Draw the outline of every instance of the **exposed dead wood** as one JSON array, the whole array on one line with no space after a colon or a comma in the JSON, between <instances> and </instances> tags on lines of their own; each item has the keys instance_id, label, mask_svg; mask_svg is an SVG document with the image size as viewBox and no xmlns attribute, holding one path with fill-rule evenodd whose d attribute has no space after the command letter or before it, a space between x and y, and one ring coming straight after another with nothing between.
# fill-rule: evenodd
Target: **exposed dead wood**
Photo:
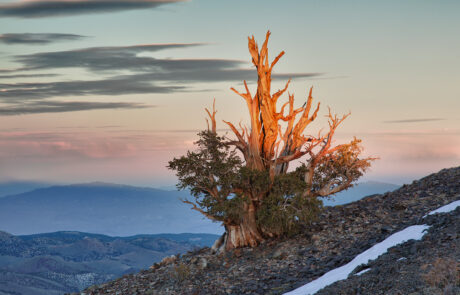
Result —
<instances>
[{"instance_id":1,"label":"exposed dead wood","mask_svg":"<svg viewBox=\"0 0 460 295\"><path fill-rule=\"evenodd\" d=\"M287 81L284 87L272 93L271 85L273 68L284 55L284 51L278 54L273 61L269 62L268 51L268 43L271 32L267 32L265 39L260 49L253 36L248 38L248 47L252 62L258 74L257 87L255 91L251 91L246 81L243 81L244 92L239 91L232 87L231 90L244 99L249 115L249 126L243 126L240 122L239 129L231 122L223 121L230 129L237 138L226 141L226 145L234 146L243 154L245 166L253 170L268 171L272 182L277 175L287 173L291 162L300 159L305 160L305 172L304 179L308 189L301 196L311 198L333 194L352 186L352 184L370 164L375 158L358 159L357 155L360 151L358 145L360 141L356 139L348 144L333 145L333 138L337 129L350 114L339 116L329 110L327 116L329 129L323 135L320 130L316 136L306 134L307 127L317 118L321 103L314 103L312 86L302 107L295 107L294 95L287 92L291 81ZM237 220L222 220L227 231L212 248L216 251L246 246L254 247L266 238L276 236L276 233L262 229L257 225L256 213L266 197L267 191L258 194L242 190L238 188L234 188L227 193L244 195L247 201L243 204L241 217ZM316 171L320 167L332 163L339 157L345 157L348 152L352 156L347 161L348 168L356 174L341 171L340 179L332 177L324 181L321 187L313 189L313 183ZM208 130L216 134L216 112L214 99L212 110L206 109L207 115ZM209 179L210 188L201 188L218 202L226 201L219 196L228 194L221 194L213 183L213 179ZM192 209L196 210L212 220L220 220L189 201L184 202L193 205ZM287 100L278 107L279 99L287 93Z\"/></svg>"}]
</instances>

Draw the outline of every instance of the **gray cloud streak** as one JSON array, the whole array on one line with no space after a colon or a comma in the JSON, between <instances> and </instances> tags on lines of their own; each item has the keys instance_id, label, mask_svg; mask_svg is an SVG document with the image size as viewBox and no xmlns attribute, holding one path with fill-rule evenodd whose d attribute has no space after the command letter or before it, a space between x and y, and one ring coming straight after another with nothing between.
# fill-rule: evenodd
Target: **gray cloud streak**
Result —
<instances>
[{"instance_id":1,"label":"gray cloud streak","mask_svg":"<svg viewBox=\"0 0 460 295\"><path fill-rule=\"evenodd\" d=\"M0 17L10 17L31 18L78 15L83 14L88 14L123 11L138 9L144 9L155 8L162 5L171 3L182 2L181 0L80 0L66 1L57 0L53 1L19 1L12 3L0 4Z\"/></svg>"},{"instance_id":2,"label":"gray cloud streak","mask_svg":"<svg viewBox=\"0 0 460 295\"><path fill-rule=\"evenodd\" d=\"M0 79L4 79L21 78L25 78L48 77L54 77L59 76L56 74L18 74L14 75L0 75Z\"/></svg>"},{"instance_id":3,"label":"gray cloud streak","mask_svg":"<svg viewBox=\"0 0 460 295\"><path fill-rule=\"evenodd\" d=\"M39 45L43 45L59 41L64 41L77 40L82 39L87 37L85 36L73 34L46 33L12 33L10 34L4 34L0 35L0 42L7 44L22 44Z\"/></svg>"},{"instance_id":4,"label":"gray cloud streak","mask_svg":"<svg viewBox=\"0 0 460 295\"><path fill-rule=\"evenodd\" d=\"M45 70L58 70L64 68L78 68L93 72L106 74L110 72L111 76L92 81L84 80L42 82L0 83L0 101L9 107L0 112L0 115L11 115L27 113L58 112L106 108L118 108L116 104L105 105L97 104L66 104L51 106L46 99L54 97L76 96L115 95L170 93L194 91L189 84L197 83L220 82L228 81L237 82L244 80L251 82L257 81L257 75L253 69L240 67L249 63L236 60L222 59L159 59L148 56L138 56L143 52L155 52L161 50L183 48L204 45L200 43L180 44L152 44L129 46L97 47L55 52L45 52L27 55L16 56L14 60L23 66L13 70L1 70L5 75L0 75L0 79L38 77L45 76L49 74L27 74L22 72ZM275 79L302 78L309 78L321 75L320 73L275 73L271 76ZM133 107L133 103L119 106L124 108ZM43 99L43 105L37 102ZM131 74L122 74L127 71Z\"/></svg>"},{"instance_id":5,"label":"gray cloud streak","mask_svg":"<svg viewBox=\"0 0 460 295\"><path fill-rule=\"evenodd\" d=\"M0 84L0 99L4 102L16 102L19 100L30 100L53 97L64 96L108 95L138 94L147 93L167 93L176 92L186 89L182 86L158 86L148 81L136 79L136 74L125 78L113 78L101 80L89 81L77 81L56 82L28 83Z\"/></svg>"},{"instance_id":6,"label":"gray cloud streak","mask_svg":"<svg viewBox=\"0 0 460 295\"><path fill-rule=\"evenodd\" d=\"M256 81L257 77L253 70L238 69L230 70L222 70L210 69L212 70L190 71L180 71L172 73L139 74L118 76L101 80L88 81L80 80L60 82L24 83L0 83L0 100L4 102L17 102L18 100L32 100L63 96L113 95L117 95L159 93L171 93L188 91L192 91L190 87L169 85L172 83L178 84L185 83L239 81L246 80L250 82ZM284 79L287 77L295 78L306 77L313 77L320 74L310 73L297 73L295 74L287 74L273 75L274 79ZM167 84L158 85L159 81Z\"/></svg>"},{"instance_id":7,"label":"gray cloud streak","mask_svg":"<svg viewBox=\"0 0 460 295\"><path fill-rule=\"evenodd\" d=\"M0 84L0 99L6 102L12 99L34 99L74 95L114 95L156 93L169 93L183 91L190 91L189 87L182 84L233 81L240 82L244 80L249 82L256 81L257 76L254 70L240 66L248 64L239 60L219 59L157 59L153 57L136 55L142 52L154 52L167 49L184 48L205 45L201 43L193 43L185 44L179 43L177 44L152 44L129 46L97 47L55 52L44 52L35 54L16 56L16 61L22 64L21 71L27 70L48 70L64 68L80 68L95 72L113 73L129 70L134 74L114 76L94 81L69 81L34 83L6 83ZM320 75L319 73L274 73L272 77L278 79L313 77Z\"/></svg>"},{"instance_id":8,"label":"gray cloud streak","mask_svg":"<svg viewBox=\"0 0 460 295\"><path fill-rule=\"evenodd\" d=\"M408 152L406 151L401 153L398 157L399 160L406 161L421 162L421 161L425 162L430 161L434 162L449 161L457 161L460 159L460 155L458 152L451 150L441 150L434 145L432 146L426 145L428 146L422 146L420 145Z\"/></svg>"},{"instance_id":9,"label":"gray cloud streak","mask_svg":"<svg viewBox=\"0 0 460 295\"><path fill-rule=\"evenodd\" d=\"M384 123L411 123L424 122L437 121L446 120L443 118L420 118L418 119L408 119L396 120L392 120L384 121Z\"/></svg>"},{"instance_id":10,"label":"gray cloud streak","mask_svg":"<svg viewBox=\"0 0 460 295\"><path fill-rule=\"evenodd\" d=\"M28 114L47 113L70 112L77 111L81 111L103 109L129 109L153 107L148 105L136 103L112 102L90 102L80 101L76 102L48 101L34 101L19 105L15 105L11 107L4 107L0 108L0 116L17 115Z\"/></svg>"},{"instance_id":11,"label":"gray cloud streak","mask_svg":"<svg viewBox=\"0 0 460 295\"><path fill-rule=\"evenodd\" d=\"M180 70L191 70L215 68L232 68L244 63L240 61L221 59L158 59L151 57L136 55L142 52L154 52L167 49L184 48L205 45L202 43L179 43L175 44L152 44L129 46L97 47L65 51L51 52L45 52L28 55L20 55L15 57L16 62L23 64L22 70L32 70L80 67L94 72L100 71L129 70L139 72L153 72Z\"/></svg>"}]
</instances>

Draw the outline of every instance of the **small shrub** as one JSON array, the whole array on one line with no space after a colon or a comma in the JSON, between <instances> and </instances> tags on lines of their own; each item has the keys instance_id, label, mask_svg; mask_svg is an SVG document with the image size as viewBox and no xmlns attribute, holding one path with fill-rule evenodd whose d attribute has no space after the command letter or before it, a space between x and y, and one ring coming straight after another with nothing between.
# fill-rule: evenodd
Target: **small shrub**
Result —
<instances>
[{"instance_id":1,"label":"small shrub","mask_svg":"<svg viewBox=\"0 0 460 295\"><path fill-rule=\"evenodd\" d=\"M460 286L460 263L454 258L439 258L435 259L431 265L425 265L421 268L426 269L430 267L429 271L423 275L425 281L432 287L437 288L442 290L444 294L451 294L451 290L458 290Z\"/></svg>"},{"instance_id":2,"label":"small shrub","mask_svg":"<svg viewBox=\"0 0 460 295\"><path fill-rule=\"evenodd\" d=\"M182 282L187 279L190 275L190 269L188 265L184 263L181 262L174 267L174 275L175 279L179 282Z\"/></svg>"}]
</instances>

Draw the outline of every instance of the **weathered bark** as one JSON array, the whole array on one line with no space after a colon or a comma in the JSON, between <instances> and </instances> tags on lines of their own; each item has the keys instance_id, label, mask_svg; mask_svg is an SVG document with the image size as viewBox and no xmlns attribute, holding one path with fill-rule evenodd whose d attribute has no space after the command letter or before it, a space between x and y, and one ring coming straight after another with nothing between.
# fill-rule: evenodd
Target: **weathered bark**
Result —
<instances>
[{"instance_id":1,"label":"weathered bark","mask_svg":"<svg viewBox=\"0 0 460 295\"><path fill-rule=\"evenodd\" d=\"M225 251L225 247L224 247L226 239L227 233L228 232L225 232L216 240L211 248L212 253L220 253L224 251Z\"/></svg>"},{"instance_id":2,"label":"weathered bark","mask_svg":"<svg viewBox=\"0 0 460 295\"><path fill-rule=\"evenodd\" d=\"M212 247L212 251L220 253L229 250L236 248L243 247L254 247L264 240L264 238L258 228L255 214L256 212L255 207L252 203L244 207L244 212L240 223L231 223L225 224L225 233L216 241Z\"/></svg>"},{"instance_id":3,"label":"weathered bark","mask_svg":"<svg viewBox=\"0 0 460 295\"><path fill-rule=\"evenodd\" d=\"M271 76L273 68L284 54L282 51L270 64L268 57L267 43L271 32L267 32L266 38L260 50L254 38L249 38L248 46L252 59L252 63L256 67L258 75L257 90L253 96L244 80L246 93L241 93L233 88L230 89L245 99L251 120L250 129L242 128L243 135L229 122L223 121L230 126L239 140L232 142L244 155L247 167L259 170L269 170L271 178L287 171L288 163L299 158L308 153L320 143L320 138L310 137L305 137L303 133L305 129L316 117L319 110L319 102L314 112L310 115L313 98L311 89L307 100L303 107L294 109L294 97L291 93L288 100L278 112L277 107L278 99L287 91L290 81L286 83L285 87L272 94L271 89ZM281 132L280 120L288 123L284 133ZM288 115L284 114L285 107L289 105ZM295 122L299 113L301 117ZM282 144L282 150L279 149Z\"/></svg>"},{"instance_id":4,"label":"weathered bark","mask_svg":"<svg viewBox=\"0 0 460 295\"><path fill-rule=\"evenodd\" d=\"M287 102L283 104L278 112L277 107L278 100L287 90L290 80L286 83L285 87L272 94L271 89L271 74L274 66L285 53L281 52L270 64L268 57L268 50L267 46L270 32L267 32L266 38L260 50L254 38L248 38L248 48L258 75L257 89L253 96L245 80L244 83L245 93L241 93L233 88L230 89L245 99L250 117L250 128L240 125L241 132L230 122L224 121L231 129L238 139L227 143L233 145L242 152L245 162L245 166L252 169L261 171L268 170L272 181L276 175L287 173L290 162L308 154L313 158L320 158L329 152L332 137L336 128L346 117L339 119L329 113L330 123L330 131L325 135L316 137L303 135L304 131L308 125L316 119L320 104L311 112L313 100L311 87L305 104L299 108L294 108L294 95L289 93ZM266 237L273 237L273 234L258 228L255 214L257 209L252 202L244 208L243 217L239 222L225 223L226 234L220 245L228 249L247 246L255 247ZM213 111L206 110L212 125L212 131L216 132L215 110L213 104ZM322 146L317 156L313 155L313 151L317 146ZM280 121L286 122L286 129L282 133ZM259 196L256 202L262 203L264 196ZM315 163L312 163L310 172L314 173ZM313 175L306 175L306 180L311 181ZM287 106L287 114L284 113Z\"/></svg>"},{"instance_id":5,"label":"weathered bark","mask_svg":"<svg viewBox=\"0 0 460 295\"><path fill-rule=\"evenodd\" d=\"M252 203L243 207L245 211L239 224L231 224L225 225L227 236L225 246L226 250L235 248L248 246L253 247L257 246L264 239L258 229L255 213L255 207Z\"/></svg>"},{"instance_id":6,"label":"weathered bark","mask_svg":"<svg viewBox=\"0 0 460 295\"><path fill-rule=\"evenodd\" d=\"M211 219L222 222L227 232L213 246L214 250L219 251L248 246L255 247L266 238L277 236L277 232L272 232L263 225L259 226L256 218L258 209L262 208L272 184L277 176L288 173L289 163L301 158L306 159L306 169L304 176L307 189L301 195L308 199L335 193L349 187L353 181L357 179L359 173L351 174L342 171L340 177L333 173L330 180L320 182L324 187L313 186L314 179L320 178L325 175L324 171L317 174L317 167L324 166L325 160L334 161L335 153L341 149L349 147L353 147L357 144L356 140L348 144L332 146L332 140L336 129L347 118L349 114L340 117L331 114L330 109L328 116L329 130L324 133L320 132L316 135L305 135L305 130L317 117L320 104L313 105L312 87L303 106L294 109L294 94L288 94L288 99L279 109L276 102L286 91L291 81L287 82L284 88L272 93L271 88L271 77L273 68L284 54L282 51L270 64L268 57L267 43L271 32L267 32L266 38L260 49L255 41L254 37L248 39L248 48L258 75L256 91L252 94L245 80L244 83L245 92L241 93L233 88L230 88L245 100L250 118L250 127L239 125L240 131L231 122L223 121L231 128L237 139L225 141L225 147L233 146L241 152L244 159L244 167L269 173L269 183L266 193L261 193L255 196L245 188L235 187L224 190L215 183L215 179L211 172L202 186L196 186L211 198L221 204L227 201L230 195L244 195L248 197L241 209L238 220L223 220L222 215L213 215L191 202L187 201L195 209ZM208 130L216 134L217 130L215 102L211 110L206 109L208 116ZM356 157L356 161L349 168L355 171L364 171L375 158L360 159Z\"/></svg>"}]
</instances>

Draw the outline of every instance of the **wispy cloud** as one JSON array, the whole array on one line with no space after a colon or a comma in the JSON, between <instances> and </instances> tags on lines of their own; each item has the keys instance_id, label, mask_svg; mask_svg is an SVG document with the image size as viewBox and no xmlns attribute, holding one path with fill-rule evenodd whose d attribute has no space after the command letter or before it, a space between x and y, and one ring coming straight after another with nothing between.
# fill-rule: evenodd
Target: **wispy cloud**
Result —
<instances>
[{"instance_id":1,"label":"wispy cloud","mask_svg":"<svg viewBox=\"0 0 460 295\"><path fill-rule=\"evenodd\" d=\"M402 132L371 133L363 134L363 141L366 146L366 151L376 151L383 162L388 161L394 161L398 163L397 166L403 166L409 163L418 162L422 163L445 162L453 162L460 160L460 151L458 147L460 143L460 129L447 130L441 129L433 130L419 130L411 132Z\"/></svg>"},{"instance_id":2,"label":"wispy cloud","mask_svg":"<svg viewBox=\"0 0 460 295\"><path fill-rule=\"evenodd\" d=\"M7 115L31 113L68 111L84 109L114 108L116 105L104 106L99 104L83 105L69 105L52 108L48 105L40 105L35 101L70 96L84 96L144 94L153 93L173 93L197 90L190 86L194 83L225 82L223 81L240 82L244 80L251 82L256 81L257 76L254 70L249 68L249 64L243 61L227 59L185 59L157 58L145 55L138 55L142 53L153 53L159 51L206 45L202 43L174 43L172 44L148 44L129 46L96 47L54 52L43 52L34 54L14 56L14 61L22 65L13 71L3 70L6 75L0 75L0 79L23 78L30 78L49 75L29 72L57 70L65 68L77 68L97 74L102 77L94 80L83 80L32 82L20 82L0 83L0 103L9 104L9 110L0 111L0 115ZM320 73L275 73L271 76L275 79L302 78L309 78L321 75ZM122 107L133 107L129 104ZM206 91L206 88L198 91Z\"/></svg>"},{"instance_id":3,"label":"wispy cloud","mask_svg":"<svg viewBox=\"0 0 460 295\"><path fill-rule=\"evenodd\" d=\"M5 79L22 78L34 78L41 77L39 78L46 77L54 77L59 76L56 74L17 74L13 75L0 75L0 79Z\"/></svg>"},{"instance_id":4,"label":"wispy cloud","mask_svg":"<svg viewBox=\"0 0 460 295\"><path fill-rule=\"evenodd\" d=\"M4 102L12 102L20 100L28 100L49 98L53 97L74 96L103 95L120 95L135 94L158 93L175 93L179 92L192 91L189 86L183 86L181 82L206 82L239 81L243 80L252 81L256 81L257 77L253 70L239 69L226 70L212 69L203 69L199 71L179 71L167 73L139 74L118 76L105 79L89 81L81 80L58 82L24 83L0 83L0 100ZM318 75L314 73L297 73L291 74L272 75L274 79L287 76L291 78L310 77ZM164 84L157 84L162 81Z\"/></svg>"},{"instance_id":5,"label":"wispy cloud","mask_svg":"<svg viewBox=\"0 0 460 295\"><path fill-rule=\"evenodd\" d=\"M187 89L182 86L160 86L148 81L136 79L135 75L124 77L118 77L101 80L88 81L80 80L60 82L22 83L0 83L0 100L4 102L14 102L48 98L52 97L75 96L102 95L118 95L131 94L154 93L171 93Z\"/></svg>"},{"instance_id":6,"label":"wispy cloud","mask_svg":"<svg viewBox=\"0 0 460 295\"><path fill-rule=\"evenodd\" d=\"M107 133L104 129L91 128L84 130L67 130L59 132L48 130L36 131L32 132L28 131L16 131L0 132L0 159L5 160L5 155L18 158L34 156L34 157L60 159L72 158L78 160L105 158L110 158L114 159L128 157L140 157L144 159L147 156L151 156L155 152L168 152L180 150L184 150L186 141L193 142L194 134L189 136L182 134L153 134L141 132L117 131L113 133ZM2 156L2 152L7 152L3 155Z\"/></svg>"},{"instance_id":7,"label":"wispy cloud","mask_svg":"<svg viewBox=\"0 0 460 295\"><path fill-rule=\"evenodd\" d=\"M94 47L64 51L50 52L44 52L26 55L18 55L13 58L15 62L23 65L15 71L38 70L68 68L80 68L95 72L130 71L134 73L143 73L147 74L146 78L164 81L215 81L254 80L257 76L253 69L241 67L249 66L249 62L231 59L174 59L170 58L160 59L149 56L140 56L139 53L149 53L163 50L180 49L208 45L205 43L172 43L168 44L147 44L128 46ZM274 73L273 78L282 79L320 76L322 73ZM241 75L238 80L236 75Z\"/></svg>"},{"instance_id":8,"label":"wispy cloud","mask_svg":"<svg viewBox=\"0 0 460 295\"><path fill-rule=\"evenodd\" d=\"M155 93L168 93L184 91L190 91L189 83L234 81L239 82L243 80L256 81L257 76L253 69L243 68L248 63L237 60L225 59L160 59L148 56L138 56L139 53L198 46L205 45L201 43L177 43L175 44L149 44L129 46L96 47L54 52L45 52L27 55L16 56L15 61L23 65L17 72L22 72L28 70L47 70L65 68L77 68L101 74L110 73L112 76L98 80L86 81L77 80L71 81L56 81L36 83L0 83L0 100L7 101L20 99L25 100L65 96L102 95L117 95ZM273 75L273 79L282 79L320 76L320 73L278 73ZM116 72L121 73L128 71L133 74L113 76Z\"/></svg>"},{"instance_id":9,"label":"wispy cloud","mask_svg":"<svg viewBox=\"0 0 460 295\"><path fill-rule=\"evenodd\" d=\"M95 102L75 101L71 102L55 101L34 101L31 102L0 108L0 115L17 115L26 114L49 113L67 112L91 110L104 109L128 109L141 108L154 107L148 105L136 103L114 102Z\"/></svg>"},{"instance_id":10,"label":"wispy cloud","mask_svg":"<svg viewBox=\"0 0 460 295\"><path fill-rule=\"evenodd\" d=\"M443 118L419 118L417 119L408 119L396 120L392 120L384 121L384 123L411 123L424 122L437 121L446 120Z\"/></svg>"},{"instance_id":11,"label":"wispy cloud","mask_svg":"<svg viewBox=\"0 0 460 295\"><path fill-rule=\"evenodd\" d=\"M442 148L432 145L434 146L429 146L416 148L412 151L403 151L399 156L400 161L415 162L421 162L425 163L430 162L441 162L445 161L452 162L458 162L460 159L460 154L455 149L449 148Z\"/></svg>"},{"instance_id":12,"label":"wispy cloud","mask_svg":"<svg viewBox=\"0 0 460 295\"><path fill-rule=\"evenodd\" d=\"M11 69L6 69L2 68L1 70L0 68L0 73L12 73L22 70L18 68L14 69L9 68Z\"/></svg>"},{"instance_id":13,"label":"wispy cloud","mask_svg":"<svg viewBox=\"0 0 460 295\"><path fill-rule=\"evenodd\" d=\"M56 0L52 1L40 0L35 0L31 1L17 1L10 3L0 4L0 17L9 17L32 18L44 17L67 16L85 14L101 13L141 9L155 8L162 5L179 2L183 2L183 0Z\"/></svg>"},{"instance_id":14,"label":"wispy cloud","mask_svg":"<svg viewBox=\"0 0 460 295\"><path fill-rule=\"evenodd\" d=\"M97 134L63 133L42 133L20 132L4 133L0 134L4 140L0 144L1 151L7 151L9 155L33 157L44 159L56 158L61 160L70 159L82 160L100 158L111 158L129 156L133 155L134 148L131 144L110 138L109 140Z\"/></svg>"},{"instance_id":15,"label":"wispy cloud","mask_svg":"<svg viewBox=\"0 0 460 295\"><path fill-rule=\"evenodd\" d=\"M82 39L87 37L85 36L73 34L46 33L12 33L8 34L0 34L0 42L7 44L22 44L39 45L43 45L48 44L53 42L64 41L77 40Z\"/></svg>"},{"instance_id":16,"label":"wispy cloud","mask_svg":"<svg viewBox=\"0 0 460 295\"><path fill-rule=\"evenodd\" d=\"M50 52L45 52L27 55L22 55L16 56L14 61L23 65L22 70L34 70L64 68L83 68L92 71L100 71L129 70L139 72L144 71L153 71L192 70L212 68L231 68L243 63L239 61L222 59L159 59L152 57L137 55L143 52L156 52L162 50L193 47L203 45L203 43L174 43L172 44L148 44L129 46L95 47L64 51Z\"/></svg>"}]
</instances>

